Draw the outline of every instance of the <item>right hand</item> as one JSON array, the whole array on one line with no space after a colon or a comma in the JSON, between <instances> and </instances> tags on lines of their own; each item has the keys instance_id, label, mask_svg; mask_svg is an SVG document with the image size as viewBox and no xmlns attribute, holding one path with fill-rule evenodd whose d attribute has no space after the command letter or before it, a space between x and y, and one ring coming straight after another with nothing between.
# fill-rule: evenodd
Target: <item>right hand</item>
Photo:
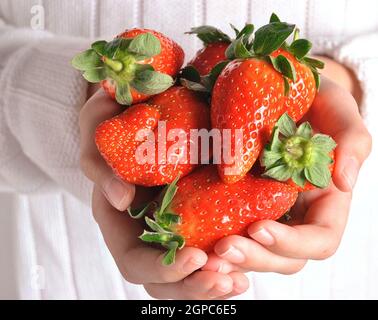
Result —
<instances>
[{"instance_id":1,"label":"right hand","mask_svg":"<svg viewBox=\"0 0 378 320\"><path fill-rule=\"evenodd\" d=\"M172 266L162 266L163 251L144 244L138 237L142 233L143 228L140 222L129 217L127 213L122 213L131 205L137 205L148 201L155 197L158 190L151 188L140 188L122 181L116 177L110 168L100 155L95 144L94 137L96 127L103 121L111 118L122 112L122 107L110 99L102 90L98 90L87 102L82 109L80 115L81 147L81 167L85 174L95 185L93 193L92 208L95 219L99 225L105 241L121 273L127 281L136 284L142 284L151 296L160 299L223 299L246 292L248 285L248 280L246 276L238 271L225 274L212 271L199 271L208 262L206 253L196 248L187 247L177 252L176 261Z\"/></svg>"}]
</instances>

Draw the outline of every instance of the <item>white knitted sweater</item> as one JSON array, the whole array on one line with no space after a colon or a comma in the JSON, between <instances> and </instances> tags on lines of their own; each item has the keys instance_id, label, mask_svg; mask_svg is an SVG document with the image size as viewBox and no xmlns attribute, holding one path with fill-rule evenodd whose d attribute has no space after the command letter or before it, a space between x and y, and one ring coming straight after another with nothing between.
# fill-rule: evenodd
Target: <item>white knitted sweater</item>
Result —
<instances>
[{"instance_id":1,"label":"white knitted sweater","mask_svg":"<svg viewBox=\"0 0 378 320\"><path fill-rule=\"evenodd\" d=\"M242 26L247 20L261 26L273 11L285 20L297 22L304 36L313 41L317 53L326 54L353 68L365 92L361 111L373 135L378 138L378 130L374 122L378 120L378 42L378 2L374 0L278 0L232 0L64 0L1 0L0 5L0 236L0 297L31 298L138 298L146 296L141 288L126 283L121 279L90 215L89 204L91 185L80 172L78 164L79 148L78 112L86 99L87 84L69 64L74 54L84 49L93 38L110 38L123 29L136 26L160 30L177 40L184 48L189 59L201 45L198 41L183 34L193 25L212 24L228 31L228 23ZM243 298L378 298L378 257L376 228L378 219L374 211L377 207L371 198L378 188L376 183L377 171L372 165L378 159L376 149L363 169L355 192L350 222L340 249L335 257L320 263L310 263L299 275L291 276L252 274L252 288ZM45 11L43 24L35 24L33 17L42 7ZM31 25L36 28L44 25L44 30L32 30ZM43 6L33 7L36 3Z\"/></svg>"}]
</instances>

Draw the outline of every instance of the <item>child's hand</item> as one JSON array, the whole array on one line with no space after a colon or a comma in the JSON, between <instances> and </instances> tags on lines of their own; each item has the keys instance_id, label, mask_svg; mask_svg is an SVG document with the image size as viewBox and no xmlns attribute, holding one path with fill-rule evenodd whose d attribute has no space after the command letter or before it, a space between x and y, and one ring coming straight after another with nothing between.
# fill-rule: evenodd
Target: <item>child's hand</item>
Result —
<instances>
[{"instance_id":1,"label":"child's hand","mask_svg":"<svg viewBox=\"0 0 378 320\"><path fill-rule=\"evenodd\" d=\"M115 177L112 171L107 165L98 152L94 140L95 129L99 123L122 112L122 108L101 91L97 91L83 108L80 117L81 141L81 165L84 172L95 184L92 205L94 217L98 223L107 245L125 279L131 283L142 284L151 296L162 299L196 299L225 298L240 294L248 289L248 279L242 273L232 272L227 275L211 271L196 271L206 264L207 256L203 251L195 248L185 248L177 253L175 264L168 267L161 264L163 252L159 250L143 244L137 237L144 231L139 221L131 219L127 213L123 213L132 203L136 205L150 200L155 196L156 190L149 188L139 188L135 192L135 186L124 182Z\"/></svg>"},{"instance_id":2,"label":"child's hand","mask_svg":"<svg viewBox=\"0 0 378 320\"><path fill-rule=\"evenodd\" d=\"M225 273L233 271L255 271L276 272L286 274L292 274L302 269L308 259L325 259L334 254L340 242L347 220L353 188L356 182L360 167L371 151L371 138L359 114L356 102L348 92L329 80L323 79L321 89L306 119L313 125L314 129L332 136L338 144L336 151L336 163L333 178L333 185L324 190L316 190L301 194L297 203L291 213L293 219L287 224L271 221L262 221L252 224L248 231L251 238L246 238L238 236L231 236L223 239L217 243L214 254L210 256L207 265L202 269L207 270L221 271Z\"/></svg>"}]
</instances>

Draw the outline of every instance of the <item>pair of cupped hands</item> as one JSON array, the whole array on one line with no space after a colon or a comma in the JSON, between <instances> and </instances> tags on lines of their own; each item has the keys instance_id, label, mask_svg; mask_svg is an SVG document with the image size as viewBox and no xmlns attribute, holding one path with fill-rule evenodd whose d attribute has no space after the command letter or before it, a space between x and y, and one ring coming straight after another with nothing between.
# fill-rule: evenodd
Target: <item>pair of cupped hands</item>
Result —
<instances>
[{"instance_id":1,"label":"pair of cupped hands","mask_svg":"<svg viewBox=\"0 0 378 320\"><path fill-rule=\"evenodd\" d=\"M224 299L241 294L249 288L249 281L245 274L250 271L261 272L274 272L282 274L293 274L301 270L309 259L320 260L327 258L334 254L340 242L346 224L354 186L360 169L371 150L371 138L361 119L356 101L350 92L353 88L352 76L344 67L324 57L328 66L323 73L329 78L323 77L320 90L306 118L318 132L331 135L338 144L332 185L325 189L320 189L300 194L295 206L290 213L292 219L286 223L274 221L261 221L251 224L248 229L249 237L229 236L222 239L215 245L214 252L209 255L197 248L185 247L177 253L176 262L169 266L162 266L163 251L144 244L138 237L143 232L143 227L139 221L131 219L125 211L129 206L144 203L156 196L156 190L138 187L119 180L100 155L94 141L94 133L98 124L122 112L122 107L109 98L101 89L90 93L90 98L81 110L80 118L81 140L81 166L85 174L95 185L93 193L92 206L94 217L99 225L105 241L123 277L130 283L141 284L151 296L160 299Z\"/></svg>"}]
</instances>

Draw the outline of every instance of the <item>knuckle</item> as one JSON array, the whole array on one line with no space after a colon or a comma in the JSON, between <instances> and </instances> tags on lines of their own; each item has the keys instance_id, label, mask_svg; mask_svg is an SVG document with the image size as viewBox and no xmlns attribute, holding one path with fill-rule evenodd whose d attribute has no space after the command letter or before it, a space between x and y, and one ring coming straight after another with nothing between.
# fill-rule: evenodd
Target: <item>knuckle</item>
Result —
<instances>
[{"instance_id":1,"label":"knuckle","mask_svg":"<svg viewBox=\"0 0 378 320\"><path fill-rule=\"evenodd\" d=\"M339 239L336 238L336 236L331 236L329 241L326 243L325 243L318 256L318 260L324 260L329 258L335 254L338 248L339 244Z\"/></svg>"}]
</instances>

